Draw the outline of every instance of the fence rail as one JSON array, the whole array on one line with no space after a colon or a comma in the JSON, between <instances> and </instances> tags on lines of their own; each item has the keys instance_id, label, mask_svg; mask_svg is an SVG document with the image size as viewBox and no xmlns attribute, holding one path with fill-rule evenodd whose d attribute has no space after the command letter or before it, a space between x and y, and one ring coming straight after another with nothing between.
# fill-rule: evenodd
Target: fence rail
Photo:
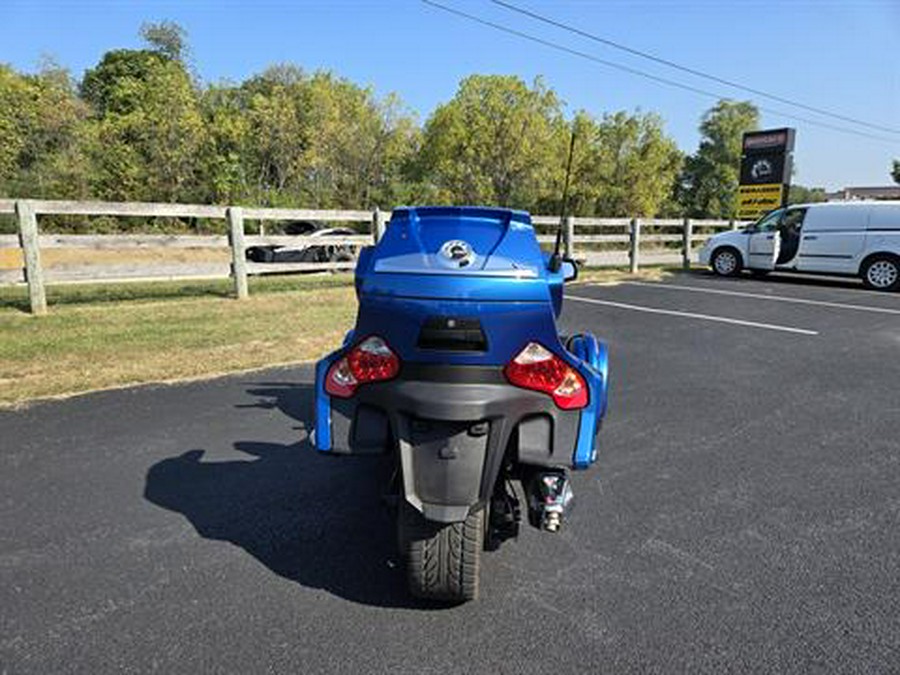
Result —
<instances>
[{"instance_id":1,"label":"fence rail","mask_svg":"<svg viewBox=\"0 0 900 675\"><path fill-rule=\"evenodd\" d=\"M189 204L0 199L0 214L15 214L18 235L0 235L0 249L21 249L22 268L0 270L0 284L28 284L31 311L35 314L46 313L45 280L52 283L160 279L232 278L237 298L248 296L247 275L353 269L354 262L296 262L252 263L245 258L249 246L286 246L299 247L315 245L362 247L382 237L387 222L386 213L379 210L323 210L241 207ZM716 230L739 227L741 222L722 220L567 217L562 233L567 255L592 266L628 266L636 272L641 264L692 264L694 246ZM89 235L39 234L38 217L48 215L191 218L226 220L228 235L179 235L153 234ZM40 251L54 249L129 250L154 249L213 249L231 253L219 261L182 263L174 262L133 263L106 265L86 264L44 268ZM369 234L324 237L308 236L265 235L263 222L294 220L369 224ZM558 226L560 217L539 215L531 217L538 229ZM260 222L259 235L247 234L244 227L247 220ZM549 246L556 238L551 234L539 234L538 241Z\"/></svg>"}]
</instances>

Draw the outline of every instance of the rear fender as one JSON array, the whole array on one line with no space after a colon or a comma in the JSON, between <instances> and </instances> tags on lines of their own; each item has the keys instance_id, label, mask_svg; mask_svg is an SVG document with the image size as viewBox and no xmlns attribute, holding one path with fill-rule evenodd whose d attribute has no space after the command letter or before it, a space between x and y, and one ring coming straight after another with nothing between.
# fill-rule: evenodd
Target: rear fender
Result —
<instances>
[{"instance_id":1,"label":"rear fender","mask_svg":"<svg viewBox=\"0 0 900 675\"><path fill-rule=\"evenodd\" d=\"M398 443L402 470L404 499L428 520L447 523L464 521L471 510L489 496L499 472L508 435L507 423L498 419L490 420L489 432L483 435L472 434L471 430L480 424L467 422L430 422L430 428L415 429L414 425L424 423L405 416L396 418Z\"/></svg>"},{"instance_id":2,"label":"rear fender","mask_svg":"<svg viewBox=\"0 0 900 675\"><path fill-rule=\"evenodd\" d=\"M315 364L315 396L313 432L311 436L312 444L317 451L324 452L331 452L332 448L331 417L331 399L325 390L325 379L331 365L343 355L344 347L329 354ZM345 337L345 346L348 341Z\"/></svg>"},{"instance_id":3,"label":"rear fender","mask_svg":"<svg viewBox=\"0 0 900 675\"><path fill-rule=\"evenodd\" d=\"M608 351L607 346L590 333L573 336L569 341L568 350L580 360L577 365L580 372L585 377L589 387L589 405L582 410L577 444L573 455L573 467L577 469L588 468L596 459L596 436L602 419L607 409L608 391Z\"/></svg>"},{"instance_id":4,"label":"rear fender","mask_svg":"<svg viewBox=\"0 0 900 675\"><path fill-rule=\"evenodd\" d=\"M345 335L341 348L329 354L315 364L315 396L313 433L311 439L312 443L316 450L323 452L332 452L331 399L325 390L325 378L331 365L340 358L352 343L355 335L354 330L349 330Z\"/></svg>"}]
</instances>

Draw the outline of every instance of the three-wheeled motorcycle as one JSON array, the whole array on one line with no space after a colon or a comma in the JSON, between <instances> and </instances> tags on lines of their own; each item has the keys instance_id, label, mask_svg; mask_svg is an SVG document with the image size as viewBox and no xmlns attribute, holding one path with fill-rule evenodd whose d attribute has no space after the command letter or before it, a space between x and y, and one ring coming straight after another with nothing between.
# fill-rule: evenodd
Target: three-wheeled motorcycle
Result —
<instances>
[{"instance_id":1,"label":"three-wheeled motorcycle","mask_svg":"<svg viewBox=\"0 0 900 675\"><path fill-rule=\"evenodd\" d=\"M478 596L480 553L517 534L522 511L516 485L523 486L528 522L546 531L558 531L574 498L567 469L586 469L596 460L596 438L606 407L608 378L606 346L589 333L562 338L555 323L562 307L564 282L578 275L574 262L541 251L528 212L482 207L412 207L395 209L381 241L361 251L354 276L359 305L356 324L339 348L316 364L314 446L321 452L346 455L391 454L395 470L385 492L396 516L399 549L405 559L409 589L417 597L461 602Z\"/></svg>"}]
</instances>

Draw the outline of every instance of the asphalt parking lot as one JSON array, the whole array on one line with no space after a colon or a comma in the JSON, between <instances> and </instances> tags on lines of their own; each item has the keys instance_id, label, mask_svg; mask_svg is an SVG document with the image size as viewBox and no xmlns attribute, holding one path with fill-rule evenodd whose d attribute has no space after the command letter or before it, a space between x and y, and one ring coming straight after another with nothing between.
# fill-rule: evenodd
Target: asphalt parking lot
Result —
<instances>
[{"instance_id":1,"label":"asphalt parking lot","mask_svg":"<svg viewBox=\"0 0 900 675\"><path fill-rule=\"evenodd\" d=\"M593 330L611 345L612 401L596 468L575 478L578 505L566 530L555 536L530 531L484 559L481 600L448 610L418 605L407 598L387 516L380 510L372 460L316 456L305 439L311 414L310 367L283 369L174 386L153 386L93 394L0 414L0 673L93 672L491 673L648 672L899 672L900 661L900 296L871 293L852 283L781 278L724 280L693 273L662 282L572 287L563 318L563 331Z\"/></svg>"}]
</instances>

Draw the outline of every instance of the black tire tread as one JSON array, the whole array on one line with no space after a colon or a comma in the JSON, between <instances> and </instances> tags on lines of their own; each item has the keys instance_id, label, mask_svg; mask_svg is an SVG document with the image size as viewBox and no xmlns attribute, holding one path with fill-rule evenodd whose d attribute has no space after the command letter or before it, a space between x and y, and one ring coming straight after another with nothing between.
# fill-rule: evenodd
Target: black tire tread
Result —
<instances>
[{"instance_id":1,"label":"black tire tread","mask_svg":"<svg viewBox=\"0 0 900 675\"><path fill-rule=\"evenodd\" d=\"M426 520L420 513L407 504L403 504L399 515L400 543L406 559L408 587L412 595L420 598L456 602L476 599L478 595L480 564L484 527L484 509L479 509L471 513L464 522L445 524Z\"/></svg>"}]
</instances>

